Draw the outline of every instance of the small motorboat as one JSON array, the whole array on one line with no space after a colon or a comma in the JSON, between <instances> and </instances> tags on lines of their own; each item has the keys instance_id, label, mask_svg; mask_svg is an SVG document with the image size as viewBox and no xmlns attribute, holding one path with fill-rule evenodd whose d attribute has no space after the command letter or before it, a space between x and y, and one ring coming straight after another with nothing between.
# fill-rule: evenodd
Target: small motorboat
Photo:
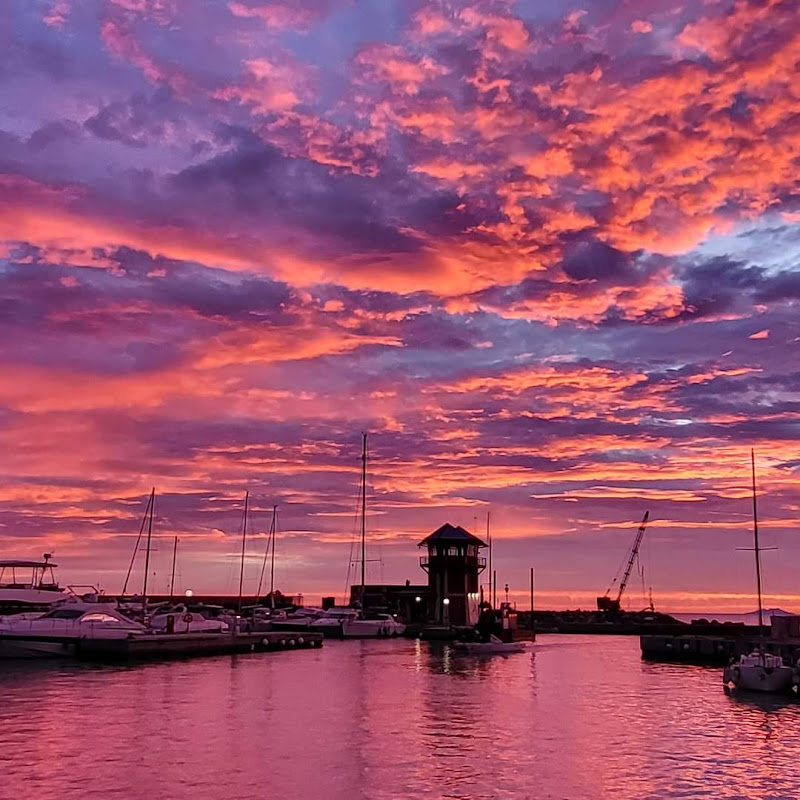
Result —
<instances>
[{"instance_id":1,"label":"small motorboat","mask_svg":"<svg viewBox=\"0 0 800 800\"><path fill-rule=\"evenodd\" d=\"M723 675L723 682L728 688L769 693L787 693L791 691L795 675L795 671L791 666L785 665L781 656L757 650L748 655L743 655L724 668Z\"/></svg>"},{"instance_id":2,"label":"small motorboat","mask_svg":"<svg viewBox=\"0 0 800 800\"><path fill-rule=\"evenodd\" d=\"M525 652L527 648L527 642L519 641L504 642L495 636L491 636L489 641L455 641L450 645L456 651L472 655L502 655L516 653Z\"/></svg>"}]
</instances>

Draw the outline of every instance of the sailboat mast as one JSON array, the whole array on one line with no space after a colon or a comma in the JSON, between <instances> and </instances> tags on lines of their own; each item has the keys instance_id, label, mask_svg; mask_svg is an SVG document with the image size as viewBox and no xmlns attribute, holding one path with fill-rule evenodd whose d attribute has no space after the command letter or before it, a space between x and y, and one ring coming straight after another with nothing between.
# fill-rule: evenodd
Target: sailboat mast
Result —
<instances>
[{"instance_id":1,"label":"sailboat mast","mask_svg":"<svg viewBox=\"0 0 800 800\"><path fill-rule=\"evenodd\" d=\"M122 596L125 596L132 571L139 548L145 525L149 516L152 495L148 496L148 500L140 526L140 528L129 566L126 576L122 591Z\"/></svg>"},{"instance_id":2,"label":"sailboat mast","mask_svg":"<svg viewBox=\"0 0 800 800\"><path fill-rule=\"evenodd\" d=\"M273 513L267 540L256 596L257 603L261 596L261 592L268 559L272 548L273 561L273 571L274 569L274 539L276 519L276 513L277 505L273 506ZM271 584L270 594L274 588Z\"/></svg>"},{"instance_id":3,"label":"sailboat mast","mask_svg":"<svg viewBox=\"0 0 800 800\"><path fill-rule=\"evenodd\" d=\"M143 582L142 601L142 607L143 615L146 614L147 604L147 588L151 547L151 542L153 522L154 506L154 494L155 490L153 486L151 493L150 502L150 512L148 524L148 530L146 550L145 566Z\"/></svg>"},{"instance_id":4,"label":"sailboat mast","mask_svg":"<svg viewBox=\"0 0 800 800\"><path fill-rule=\"evenodd\" d=\"M488 564L489 588L489 596L488 598L490 606L494 606L493 598L492 561L492 545L490 531L490 513L487 509L486 526L486 535L489 553Z\"/></svg>"},{"instance_id":5,"label":"sailboat mast","mask_svg":"<svg viewBox=\"0 0 800 800\"><path fill-rule=\"evenodd\" d=\"M757 505L757 499L754 450L751 448L752 493L753 511L754 546L756 569L758 600L758 613L759 635L763 636L762 584L758 530Z\"/></svg>"},{"instance_id":6,"label":"sailboat mast","mask_svg":"<svg viewBox=\"0 0 800 800\"><path fill-rule=\"evenodd\" d=\"M244 573L245 553L246 538L247 518L249 498L249 491L246 491L244 506L242 526L242 542L240 568L240 576L238 596L237 607L237 613L241 613L242 603L243 577Z\"/></svg>"},{"instance_id":7,"label":"sailboat mast","mask_svg":"<svg viewBox=\"0 0 800 800\"><path fill-rule=\"evenodd\" d=\"M174 585L176 562L177 549L178 537L174 536L173 552L172 567L170 585L170 599L172 599L174 595Z\"/></svg>"},{"instance_id":8,"label":"sailboat mast","mask_svg":"<svg viewBox=\"0 0 800 800\"><path fill-rule=\"evenodd\" d=\"M361 593L360 597L362 610L364 607L365 586L366 578L365 570L366 560L366 491L367 469L367 433L364 431L362 442L362 469L361 520Z\"/></svg>"},{"instance_id":9,"label":"sailboat mast","mask_svg":"<svg viewBox=\"0 0 800 800\"><path fill-rule=\"evenodd\" d=\"M270 579L270 607L274 610L275 606L274 585L275 555L275 551L277 527L277 505L273 505L272 530L272 545L271 556Z\"/></svg>"}]
</instances>

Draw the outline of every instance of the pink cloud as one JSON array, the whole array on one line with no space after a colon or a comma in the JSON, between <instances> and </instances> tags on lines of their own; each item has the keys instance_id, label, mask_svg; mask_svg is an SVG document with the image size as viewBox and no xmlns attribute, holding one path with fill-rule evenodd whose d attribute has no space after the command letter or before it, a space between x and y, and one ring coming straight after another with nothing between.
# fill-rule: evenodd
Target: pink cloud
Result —
<instances>
[{"instance_id":1,"label":"pink cloud","mask_svg":"<svg viewBox=\"0 0 800 800\"><path fill-rule=\"evenodd\" d=\"M52 0L42 20L46 25L56 28L62 28L66 25L71 9L71 4L70 0Z\"/></svg>"}]
</instances>

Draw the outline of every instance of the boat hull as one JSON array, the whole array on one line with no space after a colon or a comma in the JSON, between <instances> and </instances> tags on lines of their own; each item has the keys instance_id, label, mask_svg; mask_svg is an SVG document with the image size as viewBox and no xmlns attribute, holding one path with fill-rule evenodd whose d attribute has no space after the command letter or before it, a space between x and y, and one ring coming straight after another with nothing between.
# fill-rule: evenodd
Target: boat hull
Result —
<instances>
[{"instance_id":1,"label":"boat hull","mask_svg":"<svg viewBox=\"0 0 800 800\"><path fill-rule=\"evenodd\" d=\"M734 664L726 667L723 674L723 681L725 685L740 690L756 692L781 694L790 692L792 688L794 673L791 667L785 666L766 668L760 665L742 665Z\"/></svg>"},{"instance_id":2,"label":"boat hull","mask_svg":"<svg viewBox=\"0 0 800 800\"><path fill-rule=\"evenodd\" d=\"M396 622L379 620L347 620L342 625L342 637L346 639L355 638L388 638L400 636L404 633L404 626Z\"/></svg>"},{"instance_id":3,"label":"boat hull","mask_svg":"<svg viewBox=\"0 0 800 800\"><path fill-rule=\"evenodd\" d=\"M526 642L453 642L451 646L455 651L472 655L503 655L515 653L520 653L526 651Z\"/></svg>"},{"instance_id":4,"label":"boat hull","mask_svg":"<svg viewBox=\"0 0 800 800\"><path fill-rule=\"evenodd\" d=\"M340 622L325 624L311 623L307 629L308 631L322 634L324 638L335 639L339 639L343 638L343 629L341 621Z\"/></svg>"},{"instance_id":5,"label":"boat hull","mask_svg":"<svg viewBox=\"0 0 800 800\"><path fill-rule=\"evenodd\" d=\"M32 659L55 658L69 658L75 656L77 649L77 640L27 637L23 636L0 636L0 659Z\"/></svg>"}]
</instances>

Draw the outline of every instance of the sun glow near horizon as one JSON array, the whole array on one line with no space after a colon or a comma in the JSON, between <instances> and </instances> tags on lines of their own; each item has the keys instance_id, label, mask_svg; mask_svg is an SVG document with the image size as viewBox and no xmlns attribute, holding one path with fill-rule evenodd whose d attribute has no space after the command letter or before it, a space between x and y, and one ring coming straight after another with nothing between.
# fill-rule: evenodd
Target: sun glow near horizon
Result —
<instances>
[{"instance_id":1,"label":"sun glow near horizon","mask_svg":"<svg viewBox=\"0 0 800 800\"><path fill-rule=\"evenodd\" d=\"M613 575L645 510L652 514L641 555L660 605L689 610L751 610L752 564L735 548L750 546L749 452L756 448L761 528L781 555L765 562L767 602L795 605L800 431L800 283L795 265L800 231L796 173L798 90L795 73L800 8L790 3L655 1L642 10L621 2L570 4L554 10L523 2L426 0L397 9L391 25L380 2L258 0L202 5L61 0L3 8L0 37L16 63L0 90L8 114L0 116L0 278L2 285L0 404L0 555L23 558L54 549L70 582L103 577L110 588L125 571L149 487L155 485L158 536L180 536L183 576L195 591L224 591L245 489L254 500L254 534L265 532L273 503L279 504L279 576L287 591L315 594L344 583L358 486L359 431L370 431L368 518L375 580L420 579L414 540L449 520L480 533L491 508L499 578L524 594L525 570L536 565L546 601L591 607ZM256 565L263 538L255 535L247 556Z\"/></svg>"}]
</instances>

